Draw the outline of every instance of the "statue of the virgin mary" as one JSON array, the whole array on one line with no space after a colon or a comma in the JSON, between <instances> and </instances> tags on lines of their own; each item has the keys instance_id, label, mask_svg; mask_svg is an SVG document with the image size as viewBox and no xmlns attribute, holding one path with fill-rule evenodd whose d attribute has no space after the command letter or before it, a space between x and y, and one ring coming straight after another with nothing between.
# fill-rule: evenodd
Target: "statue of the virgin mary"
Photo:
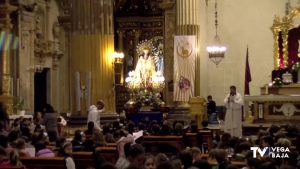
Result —
<instances>
[{"instance_id":1,"label":"statue of the virgin mary","mask_svg":"<svg viewBox=\"0 0 300 169\"><path fill-rule=\"evenodd\" d=\"M156 68L155 50L156 49L151 40L147 40L140 42L137 46L137 53L139 58L134 71L129 73L129 75L126 79L126 82L129 88L133 90L134 94L132 99L128 102L127 107L135 103L140 106L140 111L145 110L149 111L154 107L158 108L162 102L160 96L159 90L161 90L164 86L164 78L162 74Z\"/></svg>"},{"instance_id":2,"label":"statue of the virgin mary","mask_svg":"<svg viewBox=\"0 0 300 169\"><path fill-rule=\"evenodd\" d=\"M145 41L141 43L140 44L137 48L137 52L139 55L140 56L137 63L135 70L135 77L133 77L142 81L143 87L149 87L149 82L151 82L153 77L154 77L156 72L155 69L155 63L154 58L152 55L152 45L151 41Z\"/></svg>"}]
</instances>

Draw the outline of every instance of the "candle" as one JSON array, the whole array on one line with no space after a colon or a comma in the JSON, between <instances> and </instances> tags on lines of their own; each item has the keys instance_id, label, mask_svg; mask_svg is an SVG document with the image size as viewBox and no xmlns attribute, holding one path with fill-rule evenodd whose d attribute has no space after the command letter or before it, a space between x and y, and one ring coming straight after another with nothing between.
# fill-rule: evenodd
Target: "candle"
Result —
<instances>
[{"instance_id":1,"label":"candle","mask_svg":"<svg viewBox=\"0 0 300 169\"><path fill-rule=\"evenodd\" d=\"M269 94L268 90L269 86L267 83L265 86L265 94L268 95Z\"/></svg>"}]
</instances>

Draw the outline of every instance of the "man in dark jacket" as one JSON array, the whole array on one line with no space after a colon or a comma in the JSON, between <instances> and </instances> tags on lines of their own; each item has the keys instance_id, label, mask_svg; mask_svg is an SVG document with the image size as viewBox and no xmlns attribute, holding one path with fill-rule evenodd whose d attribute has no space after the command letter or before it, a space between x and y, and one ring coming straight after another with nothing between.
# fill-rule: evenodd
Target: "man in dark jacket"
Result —
<instances>
[{"instance_id":1,"label":"man in dark jacket","mask_svg":"<svg viewBox=\"0 0 300 169\"><path fill-rule=\"evenodd\" d=\"M213 123L217 122L216 115L216 105L215 101L212 100L212 96L209 95L207 98L208 101L207 106L207 111L208 115L209 123Z\"/></svg>"},{"instance_id":2,"label":"man in dark jacket","mask_svg":"<svg viewBox=\"0 0 300 169\"><path fill-rule=\"evenodd\" d=\"M58 128L57 123L58 115L54 110L52 106L48 104L47 103L44 109L45 115L44 113L43 121L43 125L45 125L46 132L47 132L49 137L49 141L52 142L56 140L58 136Z\"/></svg>"}]
</instances>

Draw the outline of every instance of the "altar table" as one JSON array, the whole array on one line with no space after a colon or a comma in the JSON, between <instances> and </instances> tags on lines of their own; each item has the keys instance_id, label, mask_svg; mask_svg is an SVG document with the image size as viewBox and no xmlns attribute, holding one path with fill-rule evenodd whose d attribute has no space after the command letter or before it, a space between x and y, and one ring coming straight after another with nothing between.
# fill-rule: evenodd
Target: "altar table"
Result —
<instances>
[{"instance_id":1,"label":"altar table","mask_svg":"<svg viewBox=\"0 0 300 169\"><path fill-rule=\"evenodd\" d=\"M280 123L293 122L297 123L300 122L300 95L274 95L269 95L249 96L245 96L244 100L245 100L244 112L249 113L249 110L251 110L253 114L254 118L254 122L278 122ZM248 105L252 103L253 103L252 111Z\"/></svg>"}]
</instances>

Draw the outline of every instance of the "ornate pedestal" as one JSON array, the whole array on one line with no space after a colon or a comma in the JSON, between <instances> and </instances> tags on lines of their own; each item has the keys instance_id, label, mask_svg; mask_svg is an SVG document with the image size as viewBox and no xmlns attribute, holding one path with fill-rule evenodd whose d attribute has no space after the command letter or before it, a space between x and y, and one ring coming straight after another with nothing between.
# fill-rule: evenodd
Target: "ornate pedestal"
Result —
<instances>
[{"instance_id":1,"label":"ornate pedestal","mask_svg":"<svg viewBox=\"0 0 300 169\"><path fill-rule=\"evenodd\" d=\"M192 97L189 102L190 106L191 115L194 117L197 122L198 126L202 126L201 125L202 120L207 119L207 117L205 113L206 111L205 106L204 108L205 99L200 97Z\"/></svg>"},{"instance_id":2,"label":"ornate pedestal","mask_svg":"<svg viewBox=\"0 0 300 169\"><path fill-rule=\"evenodd\" d=\"M288 85L284 85L281 87L275 87L277 86L268 87L268 89L267 89L269 94L283 95L287 95L300 94L300 83L296 83ZM263 96L266 92L266 87L261 87L261 93Z\"/></svg>"},{"instance_id":3,"label":"ornate pedestal","mask_svg":"<svg viewBox=\"0 0 300 169\"><path fill-rule=\"evenodd\" d=\"M300 95L294 96L296 95L265 95L261 96L245 96L245 107L244 105L245 111L243 112L249 112L249 106L250 102L254 104L253 109L254 122L279 122L286 123L287 121L292 122L296 122L296 123L300 122Z\"/></svg>"}]
</instances>

